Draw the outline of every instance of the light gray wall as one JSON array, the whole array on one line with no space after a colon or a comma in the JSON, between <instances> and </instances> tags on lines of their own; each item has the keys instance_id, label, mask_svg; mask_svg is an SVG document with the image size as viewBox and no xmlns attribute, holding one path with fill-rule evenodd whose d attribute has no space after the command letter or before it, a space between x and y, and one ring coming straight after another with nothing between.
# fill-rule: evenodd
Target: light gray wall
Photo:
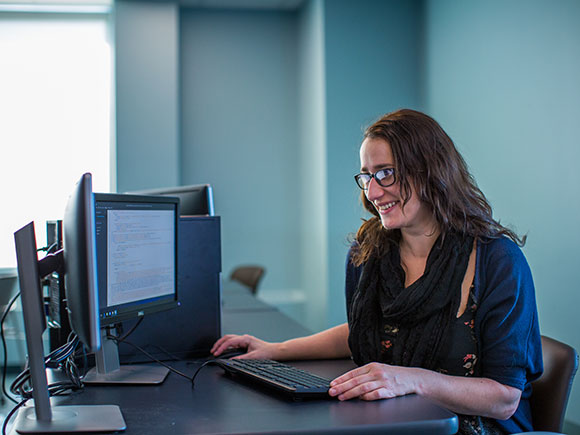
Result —
<instances>
[{"instance_id":1,"label":"light gray wall","mask_svg":"<svg viewBox=\"0 0 580 435\"><path fill-rule=\"evenodd\" d=\"M176 4L120 1L115 3L114 36L115 66L116 156L117 164L116 179L118 192L157 187L174 186L179 183L179 120L178 115L179 95L178 66L179 47L178 30L179 10Z\"/></svg>"},{"instance_id":2,"label":"light gray wall","mask_svg":"<svg viewBox=\"0 0 580 435\"><path fill-rule=\"evenodd\" d=\"M297 12L239 11L196 9L181 9L181 82L182 114L181 171L183 184L211 183L213 187L216 213L222 217L222 256L223 270L227 275L237 264L256 263L266 266L267 270L261 287L267 289L292 289L300 287L300 248L299 193L300 181L297 82Z\"/></svg>"},{"instance_id":3,"label":"light gray wall","mask_svg":"<svg viewBox=\"0 0 580 435\"><path fill-rule=\"evenodd\" d=\"M580 219L580 137L577 129L580 110L580 2L573 0L534 0L490 1L432 0L427 3L427 68L428 110L447 130L462 152L481 187L493 205L496 217L504 224L511 224L521 234L529 234L524 252L534 273L541 332L580 349L578 310L580 299L578 282L580 234L577 230ZM580 425L580 387L572 390L567 416L570 420Z\"/></svg>"},{"instance_id":4,"label":"light gray wall","mask_svg":"<svg viewBox=\"0 0 580 435\"><path fill-rule=\"evenodd\" d=\"M324 36L324 16L323 1L310 1L305 4L299 15L298 50L299 57L298 66L298 74L300 153L300 173L301 245L299 253L301 264L301 289L304 295L305 305L304 321L314 331L321 330L327 326L328 318L327 308L328 294L328 254L327 173L326 155L327 150L325 122L326 118Z\"/></svg>"}]
</instances>

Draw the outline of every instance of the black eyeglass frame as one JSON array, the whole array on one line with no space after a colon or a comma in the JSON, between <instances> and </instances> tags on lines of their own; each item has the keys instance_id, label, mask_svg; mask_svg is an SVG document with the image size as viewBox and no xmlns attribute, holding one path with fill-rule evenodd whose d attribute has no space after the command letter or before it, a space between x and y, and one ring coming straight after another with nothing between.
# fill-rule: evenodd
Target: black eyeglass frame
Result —
<instances>
[{"instance_id":1,"label":"black eyeglass frame","mask_svg":"<svg viewBox=\"0 0 580 435\"><path fill-rule=\"evenodd\" d=\"M381 187L389 187L396 183L396 175L395 168L390 167L388 168L384 168L373 173L359 173L354 176L355 181L358 187L363 190L368 190L368 185L373 178L374 178ZM383 184L381 180L377 175L385 172L390 172L392 176L392 181L387 184ZM368 181L366 184L367 188L362 181L363 177L368 177ZM388 176L384 176L383 179L389 178Z\"/></svg>"}]
</instances>

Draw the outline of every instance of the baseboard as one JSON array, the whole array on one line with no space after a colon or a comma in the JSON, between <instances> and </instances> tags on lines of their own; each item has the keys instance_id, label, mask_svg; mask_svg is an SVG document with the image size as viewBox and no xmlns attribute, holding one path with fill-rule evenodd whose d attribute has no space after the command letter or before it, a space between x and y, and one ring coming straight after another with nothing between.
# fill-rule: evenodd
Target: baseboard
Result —
<instances>
[{"instance_id":1,"label":"baseboard","mask_svg":"<svg viewBox=\"0 0 580 435\"><path fill-rule=\"evenodd\" d=\"M565 421L564 423L563 430L564 434L569 435L580 435L580 425L573 423L569 421Z\"/></svg>"}]
</instances>

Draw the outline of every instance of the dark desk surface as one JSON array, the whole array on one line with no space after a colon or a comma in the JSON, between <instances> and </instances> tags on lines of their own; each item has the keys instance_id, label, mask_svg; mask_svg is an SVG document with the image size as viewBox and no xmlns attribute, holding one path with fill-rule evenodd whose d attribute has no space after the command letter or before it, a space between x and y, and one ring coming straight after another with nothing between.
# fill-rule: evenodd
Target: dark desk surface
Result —
<instances>
[{"instance_id":1,"label":"dark desk surface","mask_svg":"<svg viewBox=\"0 0 580 435\"><path fill-rule=\"evenodd\" d=\"M457 430L457 417L452 413L416 395L371 402L356 400L341 402L334 400L293 401L276 393L232 379L220 367L206 366L198 373L194 389L187 379L171 373L161 386L88 386L83 390L70 396L53 399L60 404L115 404L120 406L127 425L126 435L139 434L234 434L251 433L268 434L355 433L406 434L454 434ZM256 299L242 287L224 283L222 325L223 333L250 333L267 340L278 341L309 334L308 330L276 309ZM291 364L331 379L353 368L355 364L349 360L299 361ZM198 361L170 363L190 377L202 363Z\"/></svg>"},{"instance_id":2,"label":"dark desk surface","mask_svg":"<svg viewBox=\"0 0 580 435\"><path fill-rule=\"evenodd\" d=\"M64 404L116 404L120 406L127 425L126 434L225 434L258 433L263 434L284 433L301 434L320 433L451 434L457 431L457 419L455 415L415 395L388 400L369 402L355 400L344 402L332 400L293 401L275 393L231 379L217 366L205 366L198 375L193 390L187 380L172 373L161 386L89 387L78 394L59 400ZM300 361L292 364L330 378L349 370L354 364L348 360L328 361ZM174 365L189 375L193 374L199 363L190 364L182 362Z\"/></svg>"}]
</instances>

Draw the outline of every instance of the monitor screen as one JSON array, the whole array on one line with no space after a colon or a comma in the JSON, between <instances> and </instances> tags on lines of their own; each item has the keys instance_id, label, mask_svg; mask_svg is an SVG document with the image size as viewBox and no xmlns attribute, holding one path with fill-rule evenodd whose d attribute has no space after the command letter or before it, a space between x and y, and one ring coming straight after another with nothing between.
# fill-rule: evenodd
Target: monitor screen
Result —
<instances>
[{"instance_id":1,"label":"monitor screen","mask_svg":"<svg viewBox=\"0 0 580 435\"><path fill-rule=\"evenodd\" d=\"M179 214L179 199L171 197L116 194L103 194L95 193L95 225L96 253L98 276L100 316L101 325L108 325L147 314L172 308L178 305L177 284L177 234Z\"/></svg>"},{"instance_id":2,"label":"monitor screen","mask_svg":"<svg viewBox=\"0 0 580 435\"><path fill-rule=\"evenodd\" d=\"M180 216L192 216L205 215L214 216L213 192L212 187L208 184L201 184L199 185L193 185L174 187L155 189L143 190L129 193L149 195L156 195L178 197L180 200Z\"/></svg>"}]
</instances>

